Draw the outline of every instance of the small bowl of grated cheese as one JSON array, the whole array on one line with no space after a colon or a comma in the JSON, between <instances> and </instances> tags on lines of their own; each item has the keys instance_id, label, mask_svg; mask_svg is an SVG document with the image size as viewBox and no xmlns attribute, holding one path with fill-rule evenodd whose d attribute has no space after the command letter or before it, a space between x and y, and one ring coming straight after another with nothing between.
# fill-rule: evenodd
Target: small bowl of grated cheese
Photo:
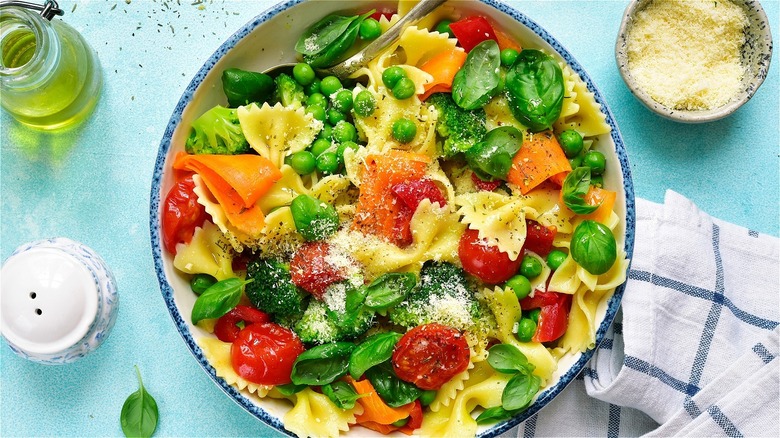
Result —
<instances>
[{"instance_id":1,"label":"small bowl of grated cheese","mask_svg":"<svg viewBox=\"0 0 780 438\"><path fill-rule=\"evenodd\" d=\"M772 40L768 20L760 4L753 0L633 0L625 11L615 49L617 62L620 73L631 92L649 109L666 118L685 123L701 123L717 120L730 115L750 99L763 82L768 72L772 50Z\"/></svg>"}]
</instances>

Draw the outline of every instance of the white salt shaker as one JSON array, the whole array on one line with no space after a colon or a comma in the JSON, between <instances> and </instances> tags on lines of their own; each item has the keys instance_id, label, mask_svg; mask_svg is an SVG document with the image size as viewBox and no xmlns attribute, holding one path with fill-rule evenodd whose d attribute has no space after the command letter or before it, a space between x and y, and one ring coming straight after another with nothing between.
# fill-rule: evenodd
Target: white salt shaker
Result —
<instances>
[{"instance_id":1,"label":"white salt shaker","mask_svg":"<svg viewBox=\"0 0 780 438\"><path fill-rule=\"evenodd\" d=\"M0 272L0 326L3 336L13 351L22 357L45 364L62 364L72 362L95 350L105 339L115 322L118 298L114 276L100 256L88 247L67 238L54 238L21 245L4 263Z\"/></svg>"}]
</instances>

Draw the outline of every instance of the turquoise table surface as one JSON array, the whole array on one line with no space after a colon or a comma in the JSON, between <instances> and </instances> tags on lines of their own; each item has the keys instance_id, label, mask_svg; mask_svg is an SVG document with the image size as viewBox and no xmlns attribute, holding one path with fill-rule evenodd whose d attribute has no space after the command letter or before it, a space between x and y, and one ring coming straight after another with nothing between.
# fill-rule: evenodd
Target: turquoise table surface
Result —
<instances>
[{"instance_id":1,"label":"turquoise table surface","mask_svg":"<svg viewBox=\"0 0 780 438\"><path fill-rule=\"evenodd\" d=\"M148 391L157 399L160 415L156 436L235 436L280 435L235 405L206 375L186 348L165 308L154 271L149 238L149 196L154 159L169 116L193 74L227 37L275 2L268 1L172 0L62 0L63 19L79 30L97 51L103 67L105 83L96 112L88 122L75 131L56 135L33 132L19 125L5 113L0 115L1 255L4 260L21 243L60 235L85 243L102 255L117 277L120 299L118 320L108 340L97 351L76 363L64 366L43 366L16 357L2 340L0 351L0 436L121 436L119 416L124 399L138 388L133 367L138 365ZM586 69L611 106L629 153L636 195L660 203L666 189L672 189L689 198L712 216L778 237L780 216L779 69L775 53L768 79L752 100L729 118L705 125L684 125L662 119L644 108L630 93L618 74L614 59L614 43L626 1L514 1L508 2L553 34ZM776 37L780 32L780 2L762 1Z\"/></svg>"}]
</instances>

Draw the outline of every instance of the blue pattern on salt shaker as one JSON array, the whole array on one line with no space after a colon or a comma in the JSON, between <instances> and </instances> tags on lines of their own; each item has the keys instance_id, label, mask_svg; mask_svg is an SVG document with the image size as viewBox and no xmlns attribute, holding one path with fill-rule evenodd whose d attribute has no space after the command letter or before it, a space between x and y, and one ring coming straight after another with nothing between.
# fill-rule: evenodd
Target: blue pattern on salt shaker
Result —
<instances>
[{"instance_id":1,"label":"blue pattern on salt shaker","mask_svg":"<svg viewBox=\"0 0 780 438\"><path fill-rule=\"evenodd\" d=\"M104 342L116 320L118 300L116 281L111 271L101 257L91 249L80 243L66 238L54 238L32 242L20 246L3 263L1 279L0 323L3 335L9 346L17 355L35 362L52 365L70 363L92 352ZM65 300L64 294L70 294L72 299Z\"/></svg>"}]
</instances>

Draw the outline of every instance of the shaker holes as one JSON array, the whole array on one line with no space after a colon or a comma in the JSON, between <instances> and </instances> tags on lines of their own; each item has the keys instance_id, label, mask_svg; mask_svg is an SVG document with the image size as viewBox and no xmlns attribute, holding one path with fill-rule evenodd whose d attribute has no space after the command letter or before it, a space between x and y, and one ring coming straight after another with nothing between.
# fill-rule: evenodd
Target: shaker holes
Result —
<instances>
[{"instance_id":1,"label":"shaker holes","mask_svg":"<svg viewBox=\"0 0 780 438\"><path fill-rule=\"evenodd\" d=\"M36 292L30 292L29 296L30 296L31 299L35 299L37 296Z\"/></svg>"},{"instance_id":2,"label":"shaker holes","mask_svg":"<svg viewBox=\"0 0 780 438\"><path fill-rule=\"evenodd\" d=\"M42 315L42 311L39 307L38 309L35 309L35 313L38 315Z\"/></svg>"}]
</instances>

